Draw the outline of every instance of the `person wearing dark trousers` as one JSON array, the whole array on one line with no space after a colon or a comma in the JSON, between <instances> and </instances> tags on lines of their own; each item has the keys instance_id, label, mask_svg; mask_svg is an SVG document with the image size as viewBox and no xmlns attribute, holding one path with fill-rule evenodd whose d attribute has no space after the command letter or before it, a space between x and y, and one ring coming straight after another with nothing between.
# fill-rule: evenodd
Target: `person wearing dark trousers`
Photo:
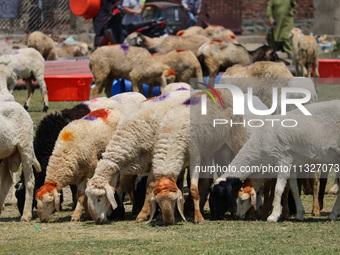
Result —
<instances>
[{"instance_id":1,"label":"person wearing dark trousers","mask_svg":"<svg viewBox=\"0 0 340 255\"><path fill-rule=\"evenodd\" d=\"M202 0L182 0L182 5L185 10L187 14L189 19L187 23L185 28L196 25L198 17L198 14L199 16L201 10Z\"/></svg>"},{"instance_id":2,"label":"person wearing dark trousers","mask_svg":"<svg viewBox=\"0 0 340 255\"><path fill-rule=\"evenodd\" d=\"M105 36L106 21L108 26L111 26L116 42L117 43L122 43L123 39L121 21L120 19L116 20L112 20L112 7L118 2L120 1L117 0L101 0L101 3L99 11L93 19L93 25L95 33L94 44L94 48L101 46L101 41L106 35Z\"/></svg>"},{"instance_id":3,"label":"person wearing dark trousers","mask_svg":"<svg viewBox=\"0 0 340 255\"><path fill-rule=\"evenodd\" d=\"M42 12L38 4L38 0L31 0L31 6L29 10L29 17L28 21L26 21L28 24L27 28L24 32L31 33L35 31L39 31L41 26L41 14Z\"/></svg>"}]
</instances>

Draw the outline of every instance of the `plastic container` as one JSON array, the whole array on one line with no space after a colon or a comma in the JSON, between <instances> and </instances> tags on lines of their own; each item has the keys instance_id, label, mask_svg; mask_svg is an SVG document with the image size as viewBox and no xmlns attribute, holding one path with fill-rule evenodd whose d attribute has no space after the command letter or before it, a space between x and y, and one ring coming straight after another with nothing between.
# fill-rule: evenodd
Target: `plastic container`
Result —
<instances>
[{"instance_id":1,"label":"plastic container","mask_svg":"<svg viewBox=\"0 0 340 255\"><path fill-rule=\"evenodd\" d=\"M45 81L48 91L48 95L49 101L85 101L89 100L92 80L93 76L87 75L89 76L59 75L53 76L45 76Z\"/></svg>"},{"instance_id":2,"label":"plastic container","mask_svg":"<svg viewBox=\"0 0 340 255\"><path fill-rule=\"evenodd\" d=\"M340 59L319 59L319 65L318 69L320 77L319 82L319 83L334 84L340 84Z\"/></svg>"},{"instance_id":3,"label":"plastic container","mask_svg":"<svg viewBox=\"0 0 340 255\"><path fill-rule=\"evenodd\" d=\"M99 0L70 0L70 8L74 15L75 14L77 16L81 16L87 19L89 19L95 17L98 12L100 8L101 1Z\"/></svg>"},{"instance_id":4,"label":"plastic container","mask_svg":"<svg viewBox=\"0 0 340 255\"><path fill-rule=\"evenodd\" d=\"M117 81L116 79L113 83L112 89L111 91L113 97L114 95L126 92L132 92L133 90L131 81L127 80L120 79ZM152 93L152 97L161 95L160 94L160 91L159 86L157 86L153 88ZM148 97L149 86L147 84L143 84L144 96L147 97Z\"/></svg>"}]
</instances>

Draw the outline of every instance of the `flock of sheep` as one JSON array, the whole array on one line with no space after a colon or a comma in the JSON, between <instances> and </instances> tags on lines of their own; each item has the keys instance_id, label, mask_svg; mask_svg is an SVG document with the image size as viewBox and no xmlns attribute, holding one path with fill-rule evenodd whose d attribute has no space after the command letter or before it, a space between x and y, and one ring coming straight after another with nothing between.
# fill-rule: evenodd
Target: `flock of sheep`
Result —
<instances>
[{"instance_id":1,"label":"flock of sheep","mask_svg":"<svg viewBox=\"0 0 340 255\"><path fill-rule=\"evenodd\" d=\"M19 77L25 79L30 94L31 79L37 79L44 97L44 112L48 106L46 86L43 79L44 60L56 55L55 48L41 49L51 41L42 32L35 35L40 48L19 50L9 56L0 57L0 129L0 212L12 181L12 173L17 172L21 162L23 166L21 181L15 186L18 205L23 221L31 220L32 210L36 206L40 222L48 222L53 211L61 209L63 188L70 185L73 195L74 210L71 219L78 222L82 217L94 220L98 225L115 217L124 219L123 194L127 192L137 214L137 221L151 221L158 209L165 224L175 224L176 207L184 222L188 215L194 215L194 223L204 223L203 208L208 199L212 218L219 219L228 211L243 219L252 208L269 221L276 222L281 215L281 200L283 204L283 212L287 212L288 190L292 193L296 207L295 218L303 221L304 210L300 198L296 171L271 173L270 178L260 178L248 172L227 172L217 177L212 174L196 171L197 166L223 165L237 168L262 165L285 166L304 164L339 164L340 144L338 135L340 112L340 100L318 103L315 85L308 79L294 77L272 49L265 45L251 52L237 42L236 37L231 31L220 26L211 26L207 28L193 27L179 32L177 36L161 38L150 38L138 33L130 34L122 45L103 46L95 50L90 57L90 68L97 84L93 90L94 99L80 104L73 108L48 114L39 124L34 138L33 123L28 114L14 99L9 92ZM296 27L292 32L295 65L299 76L310 76L310 70L313 65L317 78L317 48L312 38L304 36ZM220 84L234 84L252 101L254 109L273 112L272 118L281 123L286 119L298 120L298 124L293 128L269 125L263 116L254 115L252 109L245 105L245 115L234 115L234 96L229 90L218 88ZM281 105L272 111L273 93L274 88L280 89L276 96L280 103L287 95L284 91L289 91L289 98L304 102L300 91L309 92L308 105L291 105L286 115L281 115ZM225 72L216 88L206 85L210 90L195 89L188 84L191 78L203 79L206 74L214 79L221 69ZM134 92L122 93L111 97L112 80L117 78L131 79ZM246 123L255 119L265 124L259 128L243 125L213 125L214 121L223 117L236 123ZM147 99L143 96L143 83L161 87L161 96ZM313 211L317 216L322 208L322 201L318 201L318 190L314 188L314 204ZM340 198L338 197L329 219L335 220L340 212ZM190 194L184 200L183 191L184 176L186 176ZM202 115L203 96L207 95L206 104L209 114ZM104 88L108 98L97 98ZM320 176L312 175L315 187ZM303 115L302 107L312 116Z\"/></svg>"}]
</instances>

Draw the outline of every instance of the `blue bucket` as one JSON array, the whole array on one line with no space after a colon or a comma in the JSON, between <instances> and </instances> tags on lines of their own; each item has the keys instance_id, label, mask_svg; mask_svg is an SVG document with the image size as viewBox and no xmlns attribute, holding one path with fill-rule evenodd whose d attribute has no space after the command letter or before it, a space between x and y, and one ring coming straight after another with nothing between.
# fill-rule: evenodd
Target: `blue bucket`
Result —
<instances>
[{"instance_id":1,"label":"blue bucket","mask_svg":"<svg viewBox=\"0 0 340 255\"><path fill-rule=\"evenodd\" d=\"M118 80L114 80L114 81L112 85L112 89L111 91L113 97L114 95L126 92L132 92L133 90L131 81L124 79L120 79ZM159 86L155 86L152 91L152 97L161 95L160 94L160 88ZM147 97L148 97L149 86L147 84L143 84L144 96Z\"/></svg>"}]
</instances>

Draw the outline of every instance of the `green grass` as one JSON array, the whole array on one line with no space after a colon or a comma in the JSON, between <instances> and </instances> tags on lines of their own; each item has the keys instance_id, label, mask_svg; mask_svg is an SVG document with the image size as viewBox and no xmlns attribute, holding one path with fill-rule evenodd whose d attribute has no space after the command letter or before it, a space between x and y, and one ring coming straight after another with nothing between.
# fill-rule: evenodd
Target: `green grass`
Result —
<instances>
[{"instance_id":1,"label":"green grass","mask_svg":"<svg viewBox=\"0 0 340 255\"><path fill-rule=\"evenodd\" d=\"M327 221L327 216L331 212L336 196L329 195L325 196L324 208L320 217L311 217L312 203L312 196L301 195L306 212L304 222L295 222L292 217L288 221L276 223L268 223L264 221L234 221L228 215L224 221L211 221L207 204L205 213L206 223L202 225L194 225L190 216L187 223L182 223L178 217L178 224L171 226L165 226L156 221L151 224L141 223L135 223L131 213L131 206L129 202L125 202L127 214L125 221L115 221L102 225L95 225L92 221L78 222L69 222L72 215L70 191L66 188L65 195L66 199L61 212L53 214L49 223L45 224L40 223L35 210L33 220L29 222L19 222L19 214L16 207L6 204L5 208L0 217L0 254L131 254L338 254L340 250L337 239L340 234L340 221L333 222ZM340 99L340 86L320 84L318 88L319 100L322 101L336 99ZM45 115L41 112L43 105L40 93L36 91L29 112L36 126ZM72 107L81 102L50 102L49 112ZM23 104L27 95L25 90L14 91L14 95L17 101ZM331 187L333 180L329 179L326 191Z\"/></svg>"}]
</instances>

